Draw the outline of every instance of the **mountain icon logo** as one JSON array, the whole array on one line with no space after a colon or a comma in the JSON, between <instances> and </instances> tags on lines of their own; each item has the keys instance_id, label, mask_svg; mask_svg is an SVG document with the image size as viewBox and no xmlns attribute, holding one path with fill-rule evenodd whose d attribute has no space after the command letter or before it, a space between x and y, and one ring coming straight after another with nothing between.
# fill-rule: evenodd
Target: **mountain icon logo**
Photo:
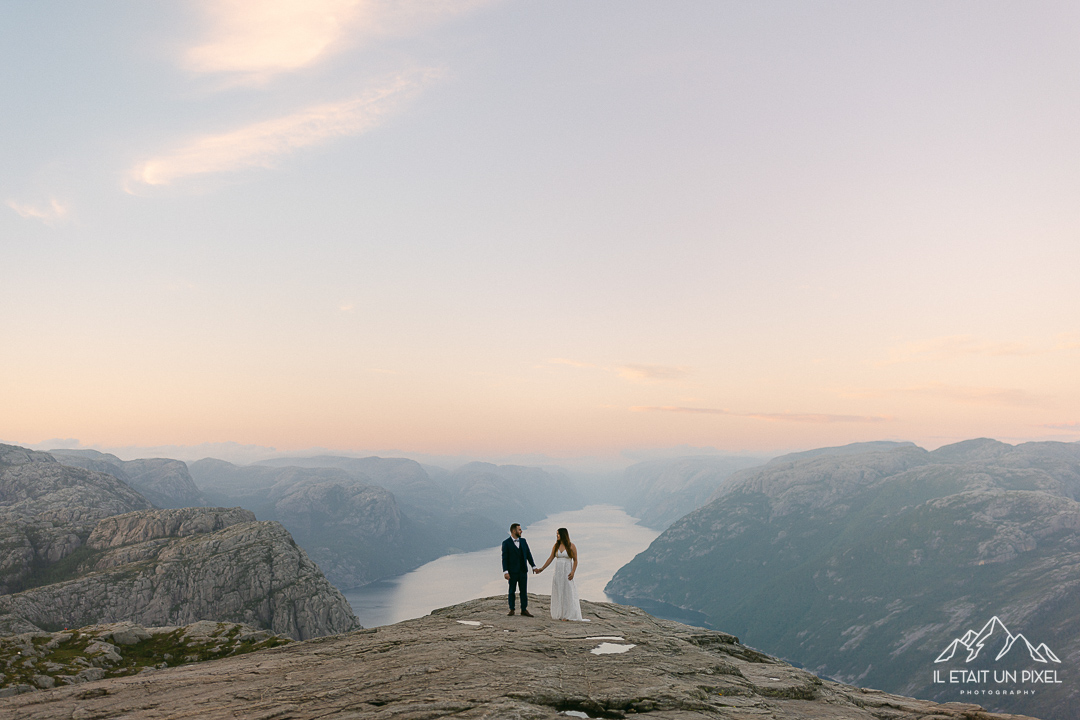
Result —
<instances>
[{"instance_id":1,"label":"mountain icon logo","mask_svg":"<svg viewBox=\"0 0 1080 720\"><path fill-rule=\"evenodd\" d=\"M986 652L993 652L993 648L1001 646L993 660L998 661L1017 645L1017 641L1023 641L1022 647L1026 647L1032 659L1037 662L1045 663L1049 662L1060 663L1059 659L1044 643L1034 646L1023 634L1012 634L998 617L994 616L978 633L969 629L962 637L954 639L935 661L935 663L947 662L953 658L959 648L963 648L968 653L965 662L974 661L988 644L992 648Z\"/></svg>"}]
</instances>

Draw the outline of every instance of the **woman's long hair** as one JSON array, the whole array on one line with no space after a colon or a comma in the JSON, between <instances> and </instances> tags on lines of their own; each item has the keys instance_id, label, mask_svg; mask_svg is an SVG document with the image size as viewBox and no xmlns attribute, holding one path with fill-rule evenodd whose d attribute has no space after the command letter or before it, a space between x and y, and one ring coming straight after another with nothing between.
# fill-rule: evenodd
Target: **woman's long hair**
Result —
<instances>
[{"instance_id":1,"label":"woman's long hair","mask_svg":"<svg viewBox=\"0 0 1080 720\"><path fill-rule=\"evenodd\" d=\"M560 544L569 556L571 553L571 543L568 531L566 528L558 528L557 532L558 536L558 540L556 544L556 551Z\"/></svg>"}]
</instances>

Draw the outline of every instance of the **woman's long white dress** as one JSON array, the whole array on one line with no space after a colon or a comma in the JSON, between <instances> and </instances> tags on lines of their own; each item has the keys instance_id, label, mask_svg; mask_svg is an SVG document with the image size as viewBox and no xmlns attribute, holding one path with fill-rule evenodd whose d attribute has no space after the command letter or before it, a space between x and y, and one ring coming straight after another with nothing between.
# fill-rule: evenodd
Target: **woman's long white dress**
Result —
<instances>
[{"instance_id":1,"label":"woman's long white dress","mask_svg":"<svg viewBox=\"0 0 1080 720\"><path fill-rule=\"evenodd\" d=\"M552 619L582 621L578 592L574 581L568 578L573 566L573 561L565 550L560 548L555 559L551 593L551 615Z\"/></svg>"}]
</instances>

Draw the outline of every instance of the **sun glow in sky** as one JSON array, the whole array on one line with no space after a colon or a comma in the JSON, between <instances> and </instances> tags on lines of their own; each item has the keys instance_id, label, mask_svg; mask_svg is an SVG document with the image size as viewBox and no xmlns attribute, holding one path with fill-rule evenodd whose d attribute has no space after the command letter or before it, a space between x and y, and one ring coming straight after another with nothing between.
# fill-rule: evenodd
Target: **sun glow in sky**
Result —
<instances>
[{"instance_id":1,"label":"sun glow in sky","mask_svg":"<svg viewBox=\"0 0 1080 720\"><path fill-rule=\"evenodd\" d=\"M0 26L3 127L0 144L0 440L29 445L60 436L98 447L236 442L290 449L395 450L473 456L537 453L566 458L681 445L758 452L897 438L932 447L965 438L1080 440L1080 6L1073 2L728 2L724 3L309 0L198 0L158 3L118 1L15 3Z\"/></svg>"}]
</instances>

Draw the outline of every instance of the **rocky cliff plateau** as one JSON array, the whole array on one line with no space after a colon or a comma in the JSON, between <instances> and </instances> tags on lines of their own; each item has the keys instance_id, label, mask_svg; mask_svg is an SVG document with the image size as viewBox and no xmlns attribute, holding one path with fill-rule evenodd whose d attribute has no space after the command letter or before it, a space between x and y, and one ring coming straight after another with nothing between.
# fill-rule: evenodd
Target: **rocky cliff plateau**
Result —
<instances>
[{"instance_id":1,"label":"rocky cliff plateau","mask_svg":"<svg viewBox=\"0 0 1080 720\"><path fill-rule=\"evenodd\" d=\"M279 523L256 521L252 512L236 508L190 508L186 509L142 511L101 519L77 554L72 553L64 570L48 584L0 597L0 627L15 633L78 627L125 620L147 625L185 625L202 619L245 623L300 640L358 628L359 624L341 593L335 589Z\"/></svg>"},{"instance_id":2,"label":"rocky cliff plateau","mask_svg":"<svg viewBox=\"0 0 1080 720\"><path fill-rule=\"evenodd\" d=\"M346 600L278 522L257 522L252 512L238 508L152 509L147 499L113 475L60 464L51 455L0 444L0 635L59 630L101 623L131 621L146 625L183 625L203 620L245 623L300 640L360 627Z\"/></svg>"},{"instance_id":3,"label":"rocky cliff plateau","mask_svg":"<svg viewBox=\"0 0 1080 720\"><path fill-rule=\"evenodd\" d=\"M991 714L972 704L937 704L826 681L740 644L734 636L653 618L638 609L605 603L582 603L587 623L550 621L545 596L533 596L530 603L536 618L506 617L504 597L480 599L436 611L421 619L216 660L0 699L0 716L29 720L83 720L185 718L190 720L363 718L564 720L569 717L622 718L639 715L657 720L724 718L731 720L1000 720L1021 717Z\"/></svg>"}]
</instances>

